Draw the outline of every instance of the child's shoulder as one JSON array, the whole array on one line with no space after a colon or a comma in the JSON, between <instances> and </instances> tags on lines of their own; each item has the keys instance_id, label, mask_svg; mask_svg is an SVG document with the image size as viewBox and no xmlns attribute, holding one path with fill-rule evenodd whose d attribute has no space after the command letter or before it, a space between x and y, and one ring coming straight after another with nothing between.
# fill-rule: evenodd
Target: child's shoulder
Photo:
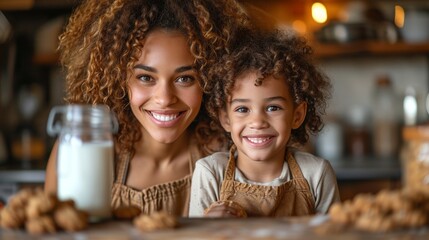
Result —
<instances>
[{"instance_id":1,"label":"child's shoulder","mask_svg":"<svg viewBox=\"0 0 429 240\"><path fill-rule=\"evenodd\" d=\"M196 162L196 165L198 165L211 169L216 168L214 169L221 168L225 168L228 162L229 156L229 152L215 152L215 153L200 159Z\"/></svg>"},{"instance_id":2,"label":"child's shoulder","mask_svg":"<svg viewBox=\"0 0 429 240\"><path fill-rule=\"evenodd\" d=\"M305 179L307 179L310 185L313 190L322 182L326 180L331 181L332 179L336 179L336 175L331 163L327 160L307 152L300 151L296 151L292 153L298 164Z\"/></svg>"},{"instance_id":3,"label":"child's shoulder","mask_svg":"<svg viewBox=\"0 0 429 240\"><path fill-rule=\"evenodd\" d=\"M293 155L299 165L308 165L317 166L330 165L329 161L327 160L312 154L308 152L301 151L297 149L293 149L292 152Z\"/></svg>"}]
</instances>

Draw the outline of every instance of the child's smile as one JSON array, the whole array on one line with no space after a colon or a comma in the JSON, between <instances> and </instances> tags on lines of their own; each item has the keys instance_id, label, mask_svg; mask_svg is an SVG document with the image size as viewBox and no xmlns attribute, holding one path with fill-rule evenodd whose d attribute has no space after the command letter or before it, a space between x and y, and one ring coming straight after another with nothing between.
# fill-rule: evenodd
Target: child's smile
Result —
<instances>
[{"instance_id":1,"label":"child's smile","mask_svg":"<svg viewBox=\"0 0 429 240\"><path fill-rule=\"evenodd\" d=\"M255 147L264 147L264 146L269 144L273 141L274 137L275 136L269 135L259 135L251 136L253 135L249 135L247 136L243 136L243 138L244 140L250 142L248 143L252 145Z\"/></svg>"}]
</instances>

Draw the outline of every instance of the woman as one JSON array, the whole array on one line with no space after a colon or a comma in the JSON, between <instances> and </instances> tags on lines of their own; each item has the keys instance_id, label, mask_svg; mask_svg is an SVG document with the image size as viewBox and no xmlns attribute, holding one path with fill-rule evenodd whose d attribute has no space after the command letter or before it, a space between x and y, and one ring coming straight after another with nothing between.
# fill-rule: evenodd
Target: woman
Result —
<instances>
[{"instance_id":1,"label":"woman","mask_svg":"<svg viewBox=\"0 0 429 240\"><path fill-rule=\"evenodd\" d=\"M107 104L116 114L119 122L119 131L115 137L116 159L115 181L112 193L112 206L133 205L140 207L143 213L149 214L155 211L164 210L176 216L187 216L192 173L194 161L214 151L219 144L221 134L209 127L206 111L201 107L205 97L203 89L208 80L206 76L209 66L229 50L226 45L238 26L249 24L246 15L236 2L229 0L132 0L87 0L82 3L72 15L65 31L60 37L61 62L67 68L67 103ZM45 192L56 192L56 155L57 149L55 145L48 162L45 185Z\"/></svg>"}]
</instances>

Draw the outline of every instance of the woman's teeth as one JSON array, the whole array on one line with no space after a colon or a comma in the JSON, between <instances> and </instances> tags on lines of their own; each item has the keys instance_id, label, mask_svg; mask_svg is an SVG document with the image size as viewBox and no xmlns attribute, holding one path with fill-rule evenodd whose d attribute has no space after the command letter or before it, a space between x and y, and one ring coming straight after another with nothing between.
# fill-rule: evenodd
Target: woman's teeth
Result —
<instances>
[{"instance_id":1,"label":"woman's teeth","mask_svg":"<svg viewBox=\"0 0 429 240\"><path fill-rule=\"evenodd\" d=\"M178 114L169 114L169 115L153 113L152 111L152 115L156 120L160 121L165 122L171 121L175 119L180 115Z\"/></svg>"}]
</instances>

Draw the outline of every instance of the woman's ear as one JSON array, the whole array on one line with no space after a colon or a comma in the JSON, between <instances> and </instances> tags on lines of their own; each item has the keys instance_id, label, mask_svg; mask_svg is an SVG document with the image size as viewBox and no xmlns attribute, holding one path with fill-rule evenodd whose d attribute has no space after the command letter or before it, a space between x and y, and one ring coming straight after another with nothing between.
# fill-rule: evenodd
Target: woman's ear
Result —
<instances>
[{"instance_id":1,"label":"woman's ear","mask_svg":"<svg viewBox=\"0 0 429 240\"><path fill-rule=\"evenodd\" d=\"M292 125L292 129L296 129L299 128L304 121L306 116L307 108L307 103L305 102L301 102L303 103L297 104L299 105L295 108L294 113Z\"/></svg>"},{"instance_id":2,"label":"woman's ear","mask_svg":"<svg viewBox=\"0 0 429 240\"><path fill-rule=\"evenodd\" d=\"M222 126L225 130L225 131L230 132L231 130L230 121L228 115L225 110L220 110L219 113L219 119Z\"/></svg>"}]
</instances>

